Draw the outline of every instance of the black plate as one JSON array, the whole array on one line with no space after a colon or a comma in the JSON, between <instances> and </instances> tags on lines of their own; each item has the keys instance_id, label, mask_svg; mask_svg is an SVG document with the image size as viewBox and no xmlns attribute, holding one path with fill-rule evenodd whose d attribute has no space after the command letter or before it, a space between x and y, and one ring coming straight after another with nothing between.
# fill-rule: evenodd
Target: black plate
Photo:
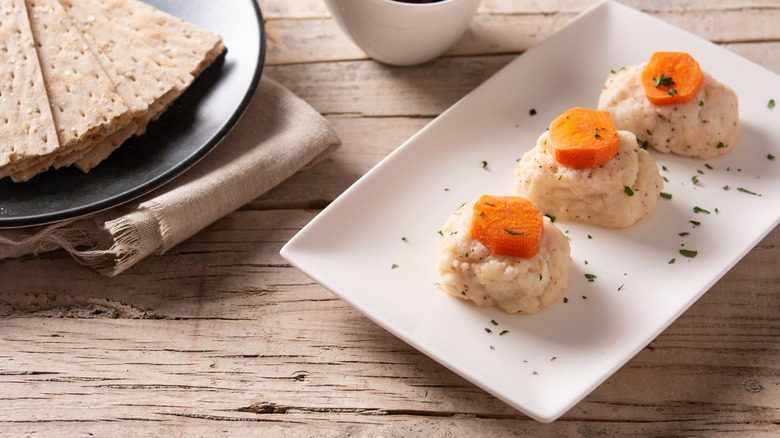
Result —
<instances>
[{"instance_id":1,"label":"black plate","mask_svg":"<svg viewBox=\"0 0 780 438\"><path fill-rule=\"evenodd\" d=\"M53 170L37 176L25 183L15 184L8 178L0 179L0 228L18 227L43 224L84 215L116 206L149 192L174 178L198 161L219 142L236 122L248 104L260 79L265 55L265 35L261 12L256 0L146 0L156 8L221 34L228 52L199 76L187 91L155 122L149 125L146 134L131 139L107 159L86 175L74 168Z\"/></svg>"}]
</instances>

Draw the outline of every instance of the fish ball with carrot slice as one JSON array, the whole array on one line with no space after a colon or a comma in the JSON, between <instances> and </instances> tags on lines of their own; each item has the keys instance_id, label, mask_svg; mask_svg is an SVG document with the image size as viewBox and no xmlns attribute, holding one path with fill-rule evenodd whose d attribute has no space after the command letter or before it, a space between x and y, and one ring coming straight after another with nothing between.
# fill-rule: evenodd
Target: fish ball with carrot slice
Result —
<instances>
[{"instance_id":1,"label":"fish ball with carrot slice","mask_svg":"<svg viewBox=\"0 0 780 438\"><path fill-rule=\"evenodd\" d=\"M568 289L571 263L569 243L564 234L529 201L520 197L483 195L474 204L464 204L449 217L442 228L444 239L439 266L440 286L453 296L471 301L481 307L497 307L509 313L534 314L558 301Z\"/></svg>"},{"instance_id":2,"label":"fish ball with carrot slice","mask_svg":"<svg viewBox=\"0 0 780 438\"><path fill-rule=\"evenodd\" d=\"M598 110L609 111L617 128L635 133L639 142L661 152L702 159L709 159L728 153L737 142L739 135L738 97L732 89L718 81L702 69L692 56L684 52L655 52L647 62L621 69L612 73L607 78L598 100Z\"/></svg>"},{"instance_id":3,"label":"fish ball with carrot slice","mask_svg":"<svg viewBox=\"0 0 780 438\"><path fill-rule=\"evenodd\" d=\"M523 155L515 172L514 193L530 200L545 214L560 220L571 220L611 228L624 228L632 225L649 215L655 207L664 184L654 160L647 151L639 147L635 136L630 131L617 131L608 113L585 108L574 108L565 112L551 123L550 128L539 137L536 146Z\"/></svg>"}]
</instances>

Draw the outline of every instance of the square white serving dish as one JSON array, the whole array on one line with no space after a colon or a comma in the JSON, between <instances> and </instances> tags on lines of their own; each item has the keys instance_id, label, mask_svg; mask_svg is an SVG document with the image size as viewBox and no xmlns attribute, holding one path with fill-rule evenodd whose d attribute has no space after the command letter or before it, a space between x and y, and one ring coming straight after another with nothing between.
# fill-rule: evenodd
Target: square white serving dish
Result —
<instances>
[{"instance_id":1,"label":"square white serving dish","mask_svg":"<svg viewBox=\"0 0 780 438\"><path fill-rule=\"evenodd\" d=\"M780 155L780 109L769 109L767 89L780 90L780 76L707 41L633 9L614 2L603 2L585 11L560 30L527 51L407 141L352 186L285 245L280 253L286 260L407 343L536 420L547 422L557 419L622 366L668 326L780 222L780 161L767 158ZM554 117L574 106L595 108L602 85L611 70L645 61L653 51L689 51L706 71L735 90L740 98L741 137L729 155L704 162L651 152L667 180L664 190L672 199L662 199L649 219L622 231L559 221L554 223L570 237L574 265L568 299L534 316L510 315L494 309L483 309L449 295L437 287L437 265L442 237L437 233L451 212L465 202L475 200L482 194L511 194L516 160L529 150ZM697 251L696 258L686 258L678 252L681 247ZM693 212L694 206L709 210L710 214ZM594 274L597 278L589 283L583 274Z\"/></svg>"}]
</instances>

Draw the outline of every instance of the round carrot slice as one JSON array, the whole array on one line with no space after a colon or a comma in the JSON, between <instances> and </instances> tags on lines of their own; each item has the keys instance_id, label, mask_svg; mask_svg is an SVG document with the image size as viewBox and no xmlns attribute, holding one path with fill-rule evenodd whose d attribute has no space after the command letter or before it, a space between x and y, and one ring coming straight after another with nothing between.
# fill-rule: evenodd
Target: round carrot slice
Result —
<instances>
[{"instance_id":1,"label":"round carrot slice","mask_svg":"<svg viewBox=\"0 0 780 438\"><path fill-rule=\"evenodd\" d=\"M619 153L620 143L616 128L608 112L594 110L582 108L572 108L557 118L550 124L549 133L549 139L550 149L556 161L565 166L577 169L594 168L603 165Z\"/></svg>"},{"instance_id":2,"label":"round carrot slice","mask_svg":"<svg viewBox=\"0 0 780 438\"><path fill-rule=\"evenodd\" d=\"M653 104L657 106L689 102L698 93L704 82L702 71L697 61L686 52L654 52L642 73L641 80L647 99Z\"/></svg>"},{"instance_id":3,"label":"round carrot slice","mask_svg":"<svg viewBox=\"0 0 780 438\"><path fill-rule=\"evenodd\" d=\"M471 236L487 247L492 254L523 258L530 258L536 255L540 250L543 230L543 219L540 210L531 202L524 198L513 196L500 196L482 195L473 207L473 217L470 230Z\"/></svg>"}]
</instances>

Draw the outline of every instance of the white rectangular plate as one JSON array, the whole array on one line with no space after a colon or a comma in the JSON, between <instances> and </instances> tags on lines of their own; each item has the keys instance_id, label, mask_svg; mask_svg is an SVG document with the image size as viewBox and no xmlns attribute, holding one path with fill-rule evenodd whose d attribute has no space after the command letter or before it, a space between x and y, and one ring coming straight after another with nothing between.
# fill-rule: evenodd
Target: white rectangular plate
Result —
<instances>
[{"instance_id":1,"label":"white rectangular plate","mask_svg":"<svg viewBox=\"0 0 780 438\"><path fill-rule=\"evenodd\" d=\"M280 251L285 259L401 339L536 420L547 422L558 418L611 375L668 326L778 224L780 217L780 108L768 109L768 90L780 90L779 76L707 41L618 3L603 2L583 13L559 31L523 54L398 148L323 211ZM511 194L516 162L557 115L574 106L594 108L605 79L611 70L645 61L653 51L687 51L695 57L705 71L736 90L740 100L741 137L731 154L705 162L652 152L667 181L664 190L674 198L661 200L650 218L622 232L562 221L555 222L570 238L573 262L572 283L564 301L534 316L512 315L475 306L439 290L437 267L442 237L437 232L453 210L483 194ZM678 253L682 247L699 252L693 259ZM711 212L694 213L694 206ZM597 275L590 283L584 274Z\"/></svg>"}]
</instances>

